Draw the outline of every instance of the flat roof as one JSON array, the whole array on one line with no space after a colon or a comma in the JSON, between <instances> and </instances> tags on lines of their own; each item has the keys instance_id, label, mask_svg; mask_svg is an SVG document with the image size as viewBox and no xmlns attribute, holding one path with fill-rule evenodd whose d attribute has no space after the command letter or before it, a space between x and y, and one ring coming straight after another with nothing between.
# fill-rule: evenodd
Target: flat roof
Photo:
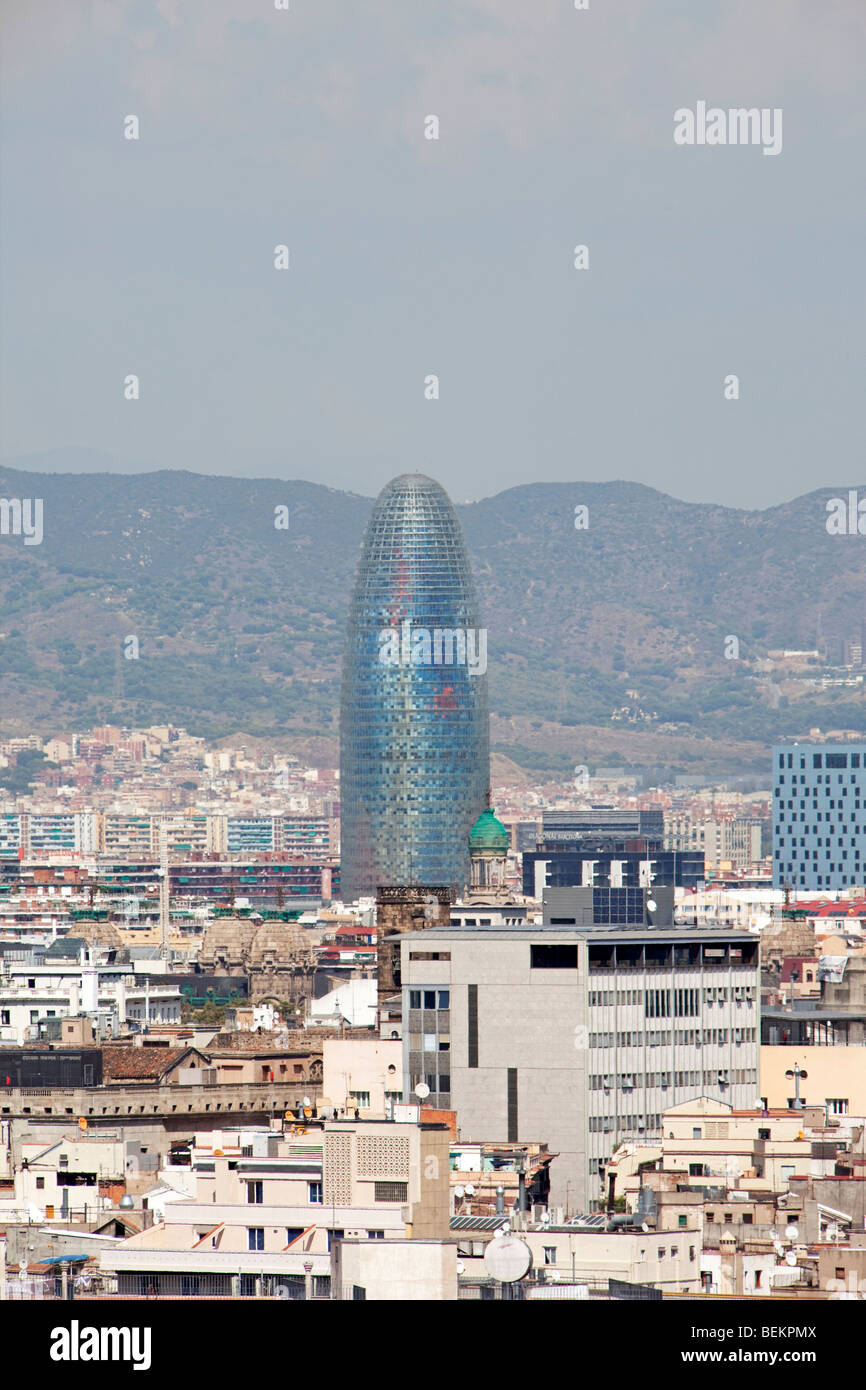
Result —
<instances>
[{"instance_id":1,"label":"flat roof","mask_svg":"<svg viewBox=\"0 0 866 1390\"><path fill-rule=\"evenodd\" d=\"M540 943L542 938L555 936L571 938L577 941L605 943L641 944L648 942L671 944L693 942L737 941L758 943L758 936L742 927L691 927L685 926L645 927L550 925L504 927L500 924L487 926L452 926L433 927L386 937L386 940L409 939L415 941L441 939L469 939L476 935L505 940L511 939L526 940Z\"/></svg>"}]
</instances>

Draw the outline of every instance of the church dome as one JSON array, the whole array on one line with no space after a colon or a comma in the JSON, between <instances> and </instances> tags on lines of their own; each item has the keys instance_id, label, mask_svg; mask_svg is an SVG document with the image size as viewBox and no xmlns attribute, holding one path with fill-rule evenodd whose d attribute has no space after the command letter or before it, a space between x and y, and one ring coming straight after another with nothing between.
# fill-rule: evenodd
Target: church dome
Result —
<instances>
[{"instance_id":1,"label":"church dome","mask_svg":"<svg viewBox=\"0 0 866 1390\"><path fill-rule=\"evenodd\" d=\"M507 855L509 844L509 837L505 826L496 818L492 809L488 807L478 818L470 833L469 839L470 853L479 852L494 852L503 856Z\"/></svg>"}]
</instances>

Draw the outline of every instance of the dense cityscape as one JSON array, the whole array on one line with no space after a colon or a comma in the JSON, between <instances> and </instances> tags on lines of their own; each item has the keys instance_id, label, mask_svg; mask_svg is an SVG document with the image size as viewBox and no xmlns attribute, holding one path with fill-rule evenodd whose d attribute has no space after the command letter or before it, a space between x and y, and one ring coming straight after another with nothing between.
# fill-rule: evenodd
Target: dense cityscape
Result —
<instances>
[{"instance_id":1,"label":"dense cityscape","mask_svg":"<svg viewBox=\"0 0 866 1390\"><path fill-rule=\"evenodd\" d=\"M492 1300L858 1297L865 1275L863 1183L866 1172L866 811L866 744L811 734L767 749L765 788L642 786L624 769L577 766L570 784L492 786L486 723L486 671L473 671L459 639L482 624L458 521L440 485L411 473L387 485L370 519L352 599L344 659L341 769L313 767L260 741L217 744L173 726L60 730L0 741L0 1008L2 1296L7 1299L215 1298Z\"/></svg>"},{"instance_id":2,"label":"dense cityscape","mask_svg":"<svg viewBox=\"0 0 866 1390\"><path fill-rule=\"evenodd\" d=\"M379 1330L383 1367L433 1375L431 1348L452 1353L452 1375L513 1376L512 1332L539 1328L528 1302L560 1305L582 1374L684 1376L716 1364L815 1374L856 1358L856 1330L830 1304L866 1298L866 486L851 473L862 435L863 106L866 12L862 6L581 0L367 0L10 0L0 16L0 1311L7 1321L6 1371L211 1380L364 1374ZM535 1335L525 1356L536 1375L548 1370Z\"/></svg>"}]
</instances>

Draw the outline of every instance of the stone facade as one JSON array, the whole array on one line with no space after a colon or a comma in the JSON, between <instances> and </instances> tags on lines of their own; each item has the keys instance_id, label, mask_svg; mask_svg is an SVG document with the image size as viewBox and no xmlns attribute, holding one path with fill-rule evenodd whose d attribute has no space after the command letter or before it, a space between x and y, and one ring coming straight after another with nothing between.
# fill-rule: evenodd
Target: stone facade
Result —
<instances>
[{"instance_id":1,"label":"stone facade","mask_svg":"<svg viewBox=\"0 0 866 1390\"><path fill-rule=\"evenodd\" d=\"M198 962L203 972L229 976L246 976L249 982L250 1002L263 999L292 1000L311 996L315 966L315 954L307 933L293 922L265 921L258 919L222 918L210 924L205 932Z\"/></svg>"},{"instance_id":2,"label":"stone facade","mask_svg":"<svg viewBox=\"0 0 866 1390\"><path fill-rule=\"evenodd\" d=\"M399 886L380 886L377 892L376 919L378 942L378 995L380 1004L400 989L400 942L397 938L405 933L433 927L446 927L450 925L450 909L452 901L452 891L448 886L403 885Z\"/></svg>"}]
</instances>

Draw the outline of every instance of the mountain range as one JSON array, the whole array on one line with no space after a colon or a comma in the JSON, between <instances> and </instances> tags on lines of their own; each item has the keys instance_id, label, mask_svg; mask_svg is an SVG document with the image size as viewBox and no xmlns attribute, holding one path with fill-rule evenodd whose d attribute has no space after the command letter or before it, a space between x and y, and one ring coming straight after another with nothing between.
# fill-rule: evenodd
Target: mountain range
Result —
<instances>
[{"instance_id":1,"label":"mountain range","mask_svg":"<svg viewBox=\"0 0 866 1390\"><path fill-rule=\"evenodd\" d=\"M806 736L810 729L866 731L866 696L856 676L824 669L841 663L844 642L859 641L866 614L866 536L828 534L828 501L848 497L850 487L825 488L760 512L683 502L636 483L535 483L457 507L471 557L488 632L491 739L500 778L567 778L575 767L621 766L644 773L717 778L768 771L768 745L779 736ZM206 476L190 472L52 473L0 467L0 499L42 499L43 542L27 545L22 535L0 534L0 727L5 733L85 728L97 723L174 723L216 740L235 735L274 740L322 764L336 764L340 666L347 602L372 499L307 482ZM805 671L767 656L774 650L816 648L823 658Z\"/></svg>"}]
</instances>

